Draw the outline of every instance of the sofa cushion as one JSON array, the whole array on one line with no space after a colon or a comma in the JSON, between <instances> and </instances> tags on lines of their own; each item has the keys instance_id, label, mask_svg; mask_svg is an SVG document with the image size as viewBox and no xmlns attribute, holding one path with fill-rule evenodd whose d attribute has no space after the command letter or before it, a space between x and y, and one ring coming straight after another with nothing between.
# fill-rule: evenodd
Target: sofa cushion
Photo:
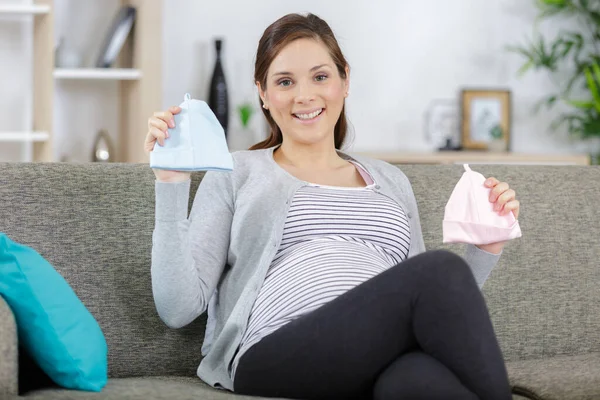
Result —
<instances>
[{"instance_id":1,"label":"sofa cushion","mask_svg":"<svg viewBox=\"0 0 600 400\"><path fill-rule=\"evenodd\" d=\"M116 378L110 379L101 393L90 393L67 390L59 388L49 388L28 393L23 399L34 400L38 399L49 400L86 400L117 399L140 400L165 399L174 400L258 400L266 398L237 395L227 391L214 389L204 383L198 377L165 377ZM529 400L529 397L513 394L512 400Z\"/></svg>"},{"instance_id":2,"label":"sofa cushion","mask_svg":"<svg viewBox=\"0 0 600 400\"><path fill-rule=\"evenodd\" d=\"M600 353L591 353L586 355L574 356L564 356L542 359L508 362L507 366L511 383L513 387L513 392L534 400L581 400L600 399Z\"/></svg>"},{"instance_id":3,"label":"sofa cushion","mask_svg":"<svg viewBox=\"0 0 600 400\"><path fill-rule=\"evenodd\" d=\"M50 388L31 392L24 397L25 399L64 400L80 400L117 399L140 400L165 399L174 400L260 400L260 397L255 397L236 395L228 391L215 389L205 384L197 377L172 377L165 377L118 378L110 379L101 393L91 393L72 391L56 388Z\"/></svg>"},{"instance_id":4,"label":"sofa cushion","mask_svg":"<svg viewBox=\"0 0 600 400\"><path fill-rule=\"evenodd\" d=\"M14 313L18 329L18 337L21 344L45 373L55 382L63 387L82 390L99 391L105 385L107 377L107 349L106 342L98 324L64 279L43 257L30 247L15 242L0 232L0 293Z\"/></svg>"}]
</instances>

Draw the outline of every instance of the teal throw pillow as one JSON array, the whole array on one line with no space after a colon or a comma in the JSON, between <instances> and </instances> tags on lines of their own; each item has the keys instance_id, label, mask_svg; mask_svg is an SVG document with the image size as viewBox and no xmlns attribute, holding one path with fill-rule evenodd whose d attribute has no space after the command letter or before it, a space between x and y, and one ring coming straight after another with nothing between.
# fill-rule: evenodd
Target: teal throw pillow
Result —
<instances>
[{"instance_id":1,"label":"teal throw pillow","mask_svg":"<svg viewBox=\"0 0 600 400\"><path fill-rule=\"evenodd\" d=\"M107 384L107 346L104 335L97 322L62 276L44 258L31 248L13 241L5 234L0 232L0 294L9 305L16 318L19 342L27 350L31 357L56 384L66 388L98 392Z\"/></svg>"}]
</instances>

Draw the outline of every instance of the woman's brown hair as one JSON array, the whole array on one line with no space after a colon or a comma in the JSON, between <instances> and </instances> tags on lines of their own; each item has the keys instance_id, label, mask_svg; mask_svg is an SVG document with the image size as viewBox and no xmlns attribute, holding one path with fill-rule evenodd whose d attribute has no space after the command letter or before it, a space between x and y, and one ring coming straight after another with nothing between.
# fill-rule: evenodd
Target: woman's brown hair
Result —
<instances>
[{"instance_id":1,"label":"woman's brown hair","mask_svg":"<svg viewBox=\"0 0 600 400\"><path fill-rule=\"evenodd\" d=\"M259 82L264 91L267 86L267 73L272 62L281 50L290 43L299 39L312 39L320 41L327 47L342 79L346 79L346 68L348 64L331 29L327 23L316 15L310 13L305 16L298 14L289 14L276 21L266 29L259 42L255 65L254 82ZM283 137L280 129L268 111L262 107L264 102L258 96L262 111L270 126L270 134L267 139L252 146L249 150L265 149L282 143ZM347 128L347 122L344 105L334 129L334 141L336 150L341 148L346 138Z\"/></svg>"}]
</instances>

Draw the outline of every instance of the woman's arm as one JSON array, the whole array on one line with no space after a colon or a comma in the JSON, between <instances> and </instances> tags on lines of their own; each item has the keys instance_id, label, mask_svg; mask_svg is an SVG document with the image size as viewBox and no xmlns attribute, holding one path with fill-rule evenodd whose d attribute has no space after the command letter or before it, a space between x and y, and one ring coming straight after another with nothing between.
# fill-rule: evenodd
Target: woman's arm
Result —
<instances>
[{"instance_id":1,"label":"woman's arm","mask_svg":"<svg viewBox=\"0 0 600 400\"><path fill-rule=\"evenodd\" d=\"M502 252L501 249L499 253L489 252L475 245L469 244L467 243L464 258L471 269L479 287L482 288L489 275L498 262Z\"/></svg>"},{"instance_id":2,"label":"woman's arm","mask_svg":"<svg viewBox=\"0 0 600 400\"><path fill-rule=\"evenodd\" d=\"M499 242L498 243L484 244L480 245L476 245L479 249L493 254L501 254L504 244Z\"/></svg>"},{"instance_id":3,"label":"woman's arm","mask_svg":"<svg viewBox=\"0 0 600 400\"><path fill-rule=\"evenodd\" d=\"M231 224L233 213L233 200L230 172L206 172L199 186L189 218L187 214L191 181L172 183L156 182L155 227L153 234L152 259L151 269L153 296L159 316L169 327L178 328L189 324L205 311L227 262Z\"/></svg>"},{"instance_id":4,"label":"woman's arm","mask_svg":"<svg viewBox=\"0 0 600 400\"><path fill-rule=\"evenodd\" d=\"M487 247L483 245L483 249L470 244L465 247L467 248L463 257L469 266L479 287L482 288L485 282L493 269L496 265L501 255L501 248L498 254L494 254L498 249L491 247ZM406 181L400 182L402 186L407 188L409 201L409 206L416 219L415 223L416 231L412 233L411 240L416 240L423 241L420 220L416 198L411 185L407 177L403 174L401 174ZM423 247L426 251L424 242Z\"/></svg>"}]
</instances>

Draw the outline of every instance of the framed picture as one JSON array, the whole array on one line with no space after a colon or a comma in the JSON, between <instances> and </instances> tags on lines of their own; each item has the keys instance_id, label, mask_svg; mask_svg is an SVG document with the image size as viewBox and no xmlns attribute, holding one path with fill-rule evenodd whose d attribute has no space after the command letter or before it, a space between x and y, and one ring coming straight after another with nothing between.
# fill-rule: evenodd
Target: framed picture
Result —
<instances>
[{"instance_id":1,"label":"framed picture","mask_svg":"<svg viewBox=\"0 0 600 400\"><path fill-rule=\"evenodd\" d=\"M506 151L510 150L511 110L511 91L501 89L463 89L461 93L461 128L462 146L464 150L474 149L485 150Z\"/></svg>"}]
</instances>

